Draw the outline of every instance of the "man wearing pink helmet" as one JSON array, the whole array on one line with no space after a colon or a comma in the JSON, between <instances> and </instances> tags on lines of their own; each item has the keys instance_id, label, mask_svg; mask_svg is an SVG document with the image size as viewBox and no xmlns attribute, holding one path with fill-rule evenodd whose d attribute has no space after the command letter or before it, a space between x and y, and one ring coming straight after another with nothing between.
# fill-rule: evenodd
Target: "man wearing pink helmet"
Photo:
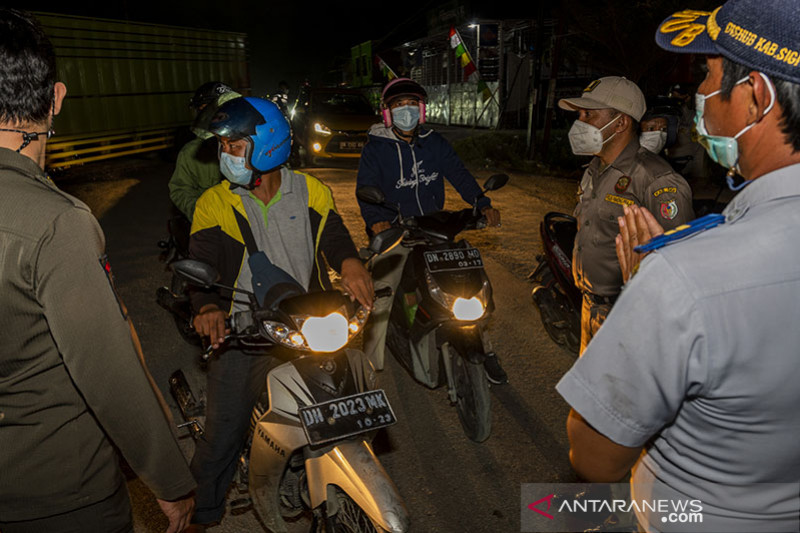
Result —
<instances>
[{"instance_id":1,"label":"man wearing pink helmet","mask_svg":"<svg viewBox=\"0 0 800 533\"><path fill-rule=\"evenodd\" d=\"M476 201L489 226L500 226L500 213L492 207L489 198L482 195L482 190L448 142L439 134L429 129L424 128L427 92L420 84L408 78L396 78L384 87L381 100L383 123L373 125L369 130L368 141L361 154L356 187L372 186L381 189L385 195L387 204L399 206L402 216L420 216L443 210L445 194L443 178L447 179L467 203L473 205ZM386 331L392 303L390 298L376 300L372 317L365 330L364 351L379 370L383 368ZM396 247L393 251L380 257L374 264L373 275L377 288L389 286L394 290L399 283L408 252L408 248ZM397 212L388 208L359 201L362 216L370 236L389 228L397 216ZM507 382L507 376L494 353L489 353L484 365L489 380L497 385Z\"/></svg>"}]
</instances>

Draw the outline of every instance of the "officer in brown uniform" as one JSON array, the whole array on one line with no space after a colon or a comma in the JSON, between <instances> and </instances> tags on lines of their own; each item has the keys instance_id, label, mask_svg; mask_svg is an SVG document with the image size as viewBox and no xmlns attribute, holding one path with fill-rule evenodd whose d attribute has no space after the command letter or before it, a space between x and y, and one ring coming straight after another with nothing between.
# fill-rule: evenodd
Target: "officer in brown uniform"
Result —
<instances>
[{"instance_id":1,"label":"officer in brown uniform","mask_svg":"<svg viewBox=\"0 0 800 533\"><path fill-rule=\"evenodd\" d=\"M687 182L660 157L639 145L639 123L646 110L645 98L636 84L622 77L603 77L591 83L578 98L561 99L558 107L580 113L569 133L571 148L576 155L594 155L583 175L579 191L579 201L574 214L578 221L578 229L573 252L573 273L576 284L583 294L581 337L581 353L605 319L621 289L623 282L615 247L615 239L619 231L618 218L623 216L623 206L645 206L665 229L670 229L694 218L691 201L691 190Z\"/></svg>"},{"instance_id":2,"label":"officer in brown uniform","mask_svg":"<svg viewBox=\"0 0 800 533\"><path fill-rule=\"evenodd\" d=\"M186 527L194 505L191 493L195 484L140 356L124 307L117 297L106 256L102 231L86 205L58 189L44 173L45 146L54 116L60 111L67 88L56 81L53 48L32 16L26 13L0 8L0 223L0 451L0 530L4 533L128 533L134 530L125 480L115 448L120 451L134 471L153 492L170 522L167 532L176 533Z\"/></svg>"}]
</instances>

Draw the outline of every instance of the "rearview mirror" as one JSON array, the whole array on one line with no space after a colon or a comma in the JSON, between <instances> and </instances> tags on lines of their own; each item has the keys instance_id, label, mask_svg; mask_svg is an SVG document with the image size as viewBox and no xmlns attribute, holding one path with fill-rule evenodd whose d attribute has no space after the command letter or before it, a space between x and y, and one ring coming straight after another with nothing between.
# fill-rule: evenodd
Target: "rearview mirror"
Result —
<instances>
[{"instance_id":1,"label":"rearview mirror","mask_svg":"<svg viewBox=\"0 0 800 533\"><path fill-rule=\"evenodd\" d=\"M496 174L489 177L484 184L484 191L493 191L501 188L506 185L509 179L509 176L505 174Z\"/></svg>"},{"instance_id":2,"label":"rearview mirror","mask_svg":"<svg viewBox=\"0 0 800 533\"><path fill-rule=\"evenodd\" d=\"M402 241L404 234L403 228L393 227L383 231L372 237L368 247L369 251L376 255L385 253L397 246Z\"/></svg>"},{"instance_id":3,"label":"rearview mirror","mask_svg":"<svg viewBox=\"0 0 800 533\"><path fill-rule=\"evenodd\" d=\"M172 271L178 275L179 277L192 284L207 289L212 287L219 279L219 274L213 267L205 263L196 260L188 259L178 261L174 262L171 266Z\"/></svg>"},{"instance_id":4,"label":"rearview mirror","mask_svg":"<svg viewBox=\"0 0 800 533\"><path fill-rule=\"evenodd\" d=\"M360 201L371 204L379 205L385 203L385 195L379 188L371 186L365 186L357 189L356 196Z\"/></svg>"}]
</instances>

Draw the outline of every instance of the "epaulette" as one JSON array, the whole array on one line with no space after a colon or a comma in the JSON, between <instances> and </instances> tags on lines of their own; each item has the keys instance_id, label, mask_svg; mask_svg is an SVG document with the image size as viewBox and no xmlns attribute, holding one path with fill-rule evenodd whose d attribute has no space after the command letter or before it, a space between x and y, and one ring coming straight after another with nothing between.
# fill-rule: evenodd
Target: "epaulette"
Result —
<instances>
[{"instance_id":1,"label":"epaulette","mask_svg":"<svg viewBox=\"0 0 800 533\"><path fill-rule=\"evenodd\" d=\"M696 219L684 224L653 238L645 244L635 247L633 250L639 253L646 253L663 247L675 242L689 237L722 224L725 220L725 215L722 214L712 213Z\"/></svg>"}]
</instances>

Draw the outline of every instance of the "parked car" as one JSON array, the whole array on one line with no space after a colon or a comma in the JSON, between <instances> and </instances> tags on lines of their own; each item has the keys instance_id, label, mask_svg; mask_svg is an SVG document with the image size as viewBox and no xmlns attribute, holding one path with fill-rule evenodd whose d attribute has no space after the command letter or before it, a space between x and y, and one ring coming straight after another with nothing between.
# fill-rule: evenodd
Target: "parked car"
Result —
<instances>
[{"instance_id":1,"label":"parked car","mask_svg":"<svg viewBox=\"0 0 800 533\"><path fill-rule=\"evenodd\" d=\"M302 166L312 165L324 160L358 158L367 139L367 131L371 125L380 121L380 117L364 95L356 89L334 88L304 88L291 112L291 118L297 155Z\"/></svg>"}]
</instances>

